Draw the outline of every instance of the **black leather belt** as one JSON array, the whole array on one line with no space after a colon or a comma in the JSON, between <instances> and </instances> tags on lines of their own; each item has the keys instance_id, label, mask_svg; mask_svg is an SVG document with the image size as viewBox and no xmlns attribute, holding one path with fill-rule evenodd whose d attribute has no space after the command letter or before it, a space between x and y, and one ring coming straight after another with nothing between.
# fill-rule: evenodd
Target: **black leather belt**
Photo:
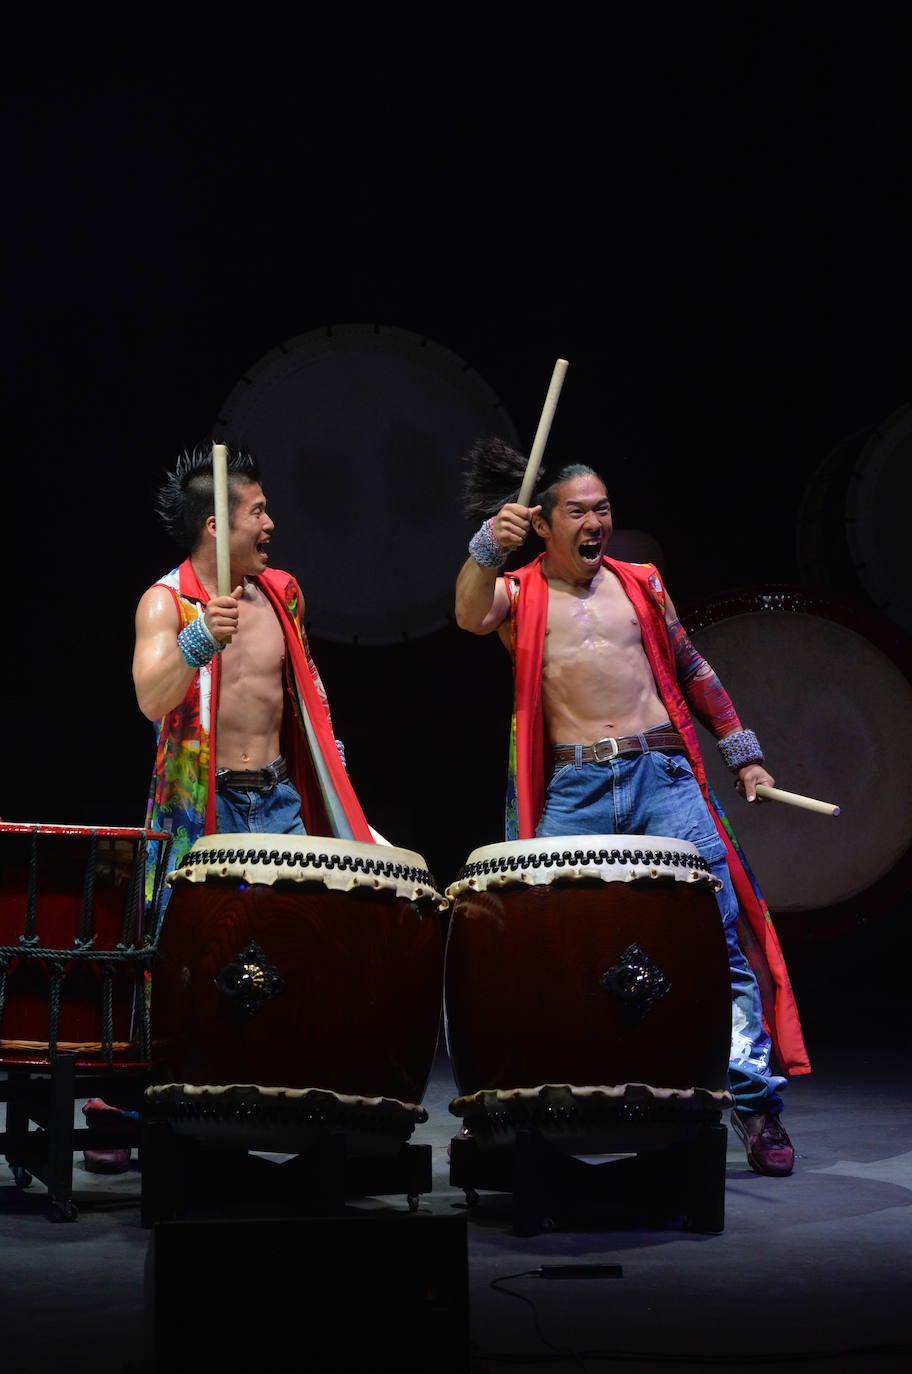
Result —
<instances>
[{"instance_id":1,"label":"black leather belt","mask_svg":"<svg viewBox=\"0 0 912 1374\"><path fill-rule=\"evenodd\" d=\"M285 780L288 775L286 761L281 756L262 770L238 770L216 769L216 790L221 791L227 789L247 791L267 792L272 790L279 782Z\"/></svg>"},{"instance_id":2,"label":"black leather belt","mask_svg":"<svg viewBox=\"0 0 912 1374\"><path fill-rule=\"evenodd\" d=\"M671 753L686 753L685 741L677 732L659 727L638 735L614 738L608 737L582 747L580 759L582 763L604 763L615 757L636 755L652 751ZM576 745L560 745L553 748L553 759L555 766L576 761Z\"/></svg>"}]
</instances>

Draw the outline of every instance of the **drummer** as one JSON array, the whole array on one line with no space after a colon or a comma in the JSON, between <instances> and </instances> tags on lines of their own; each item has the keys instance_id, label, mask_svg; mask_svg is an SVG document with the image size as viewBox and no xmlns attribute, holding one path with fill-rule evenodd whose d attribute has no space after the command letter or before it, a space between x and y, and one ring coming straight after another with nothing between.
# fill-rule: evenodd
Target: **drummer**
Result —
<instances>
[{"instance_id":1,"label":"drummer","mask_svg":"<svg viewBox=\"0 0 912 1374\"><path fill-rule=\"evenodd\" d=\"M567 465L538 490L530 507L516 501L527 460L498 440L476 444L467 456L466 512L482 521L457 580L455 610L459 627L478 635L497 632L513 661L514 701L506 816L506 839L588 834L658 834L689 841L699 849L721 884L718 896L730 961L733 1011L729 1077L732 1126L744 1144L751 1169L764 1175L789 1175L795 1152L781 1120L785 1076L810 1072L797 1010L769 914L710 794L692 717L710 730L743 798L756 804L758 784L773 785L757 736L741 722L720 680L689 639L656 567L607 558L613 520L603 478L586 465ZM525 545L530 530L544 543L543 552L507 571L507 560ZM512 491L502 488L515 475Z\"/></svg>"},{"instance_id":2,"label":"drummer","mask_svg":"<svg viewBox=\"0 0 912 1374\"><path fill-rule=\"evenodd\" d=\"M182 454L156 496L157 514L183 554L183 561L145 591L136 608L133 676L139 708L155 727L156 753L145 825L172 835L172 867L201 835L216 832L306 833L367 841L374 839L346 771L343 747L334 734L326 693L312 657L304 627L304 598L293 575L270 566L270 543L275 527L261 484L258 461L248 449L226 444L228 530L216 529L213 447L207 443ZM231 591L218 594L217 539L227 539Z\"/></svg>"}]
</instances>

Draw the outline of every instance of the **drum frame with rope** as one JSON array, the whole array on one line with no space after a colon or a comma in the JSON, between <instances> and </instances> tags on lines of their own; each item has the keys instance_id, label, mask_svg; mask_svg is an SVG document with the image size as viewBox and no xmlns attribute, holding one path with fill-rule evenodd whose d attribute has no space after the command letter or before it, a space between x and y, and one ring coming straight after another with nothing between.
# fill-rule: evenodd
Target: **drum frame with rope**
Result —
<instances>
[{"instance_id":1,"label":"drum frame with rope","mask_svg":"<svg viewBox=\"0 0 912 1374\"><path fill-rule=\"evenodd\" d=\"M6 1072L0 1087L6 1106L6 1125L0 1143L18 1187L28 1187L35 1175L47 1185L51 1219L71 1221L79 1214L72 1198L74 1150L138 1143L138 1128L117 1117L116 1126L73 1130L74 1101L79 1097L128 1095L139 1098L151 1073L149 986L171 837L158 831L120 827L0 822L0 1067ZM151 868L147 899L147 863Z\"/></svg>"}]
</instances>

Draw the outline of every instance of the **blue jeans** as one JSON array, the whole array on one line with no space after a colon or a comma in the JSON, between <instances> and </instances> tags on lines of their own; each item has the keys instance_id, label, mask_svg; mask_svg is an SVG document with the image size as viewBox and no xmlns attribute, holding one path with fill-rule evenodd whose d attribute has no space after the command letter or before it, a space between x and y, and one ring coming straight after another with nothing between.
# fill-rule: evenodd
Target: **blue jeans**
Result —
<instances>
[{"instance_id":1,"label":"blue jeans","mask_svg":"<svg viewBox=\"0 0 912 1374\"><path fill-rule=\"evenodd\" d=\"M218 833L255 832L273 834L307 834L300 812L301 799L293 785L285 779L266 792L225 788L216 792L216 822Z\"/></svg>"},{"instance_id":2,"label":"blue jeans","mask_svg":"<svg viewBox=\"0 0 912 1374\"><path fill-rule=\"evenodd\" d=\"M536 835L542 837L585 834L653 834L690 841L711 866L712 874L722 882L717 898L723 922L731 974L732 1002L732 1032L728 1086L738 1111L780 1113L783 1104L779 1091L788 1080L771 1072L772 1045L763 1024L761 1000L757 980L738 942L736 927L739 909L727 862L725 849L686 756L652 752L629 758L615 758L603 763L570 763L559 767L551 778Z\"/></svg>"}]
</instances>

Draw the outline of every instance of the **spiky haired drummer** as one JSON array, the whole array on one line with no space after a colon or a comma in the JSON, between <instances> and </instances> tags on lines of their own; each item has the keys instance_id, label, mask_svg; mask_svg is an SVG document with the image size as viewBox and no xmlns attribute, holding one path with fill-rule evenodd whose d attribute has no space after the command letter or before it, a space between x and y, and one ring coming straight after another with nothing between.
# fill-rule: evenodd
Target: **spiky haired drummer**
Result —
<instances>
[{"instance_id":1,"label":"spiky haired drummer","mask_svg":"<svg viewBox=\"0 0 912 1374\"><path fill-rule=\"evenodd\" d=\"M465 509L472 520L482 519L457 580L455 614L461 628L482 636L496 631L512 657L514 689L505 839L588 834L654 834L694 843L721 884L717 896L725 930L731 975L733 1016L729 1075L733 1127L746 1146L748 1162L757 1173L787 1176L793 1169L794 1151L780 1118L786 1076L810 1072L796 1005L766 905L707 783L693 719L710 730L743 798L756 804L758 784L774 785L754 731L743 727L730 697L681 624L657 566L612 560L605 553L614 528L608 490L600 475L587 465L570 464L539 485L528 507L517 500L527 464L525 457L499 439L477 442L466 456ZM529 537L539 540L543 551L522 561Z\"/></svg>"},{"instance_id":2,"label":"spiky haired drummer","mask_svg":"<svg viewBox=\"0 0 912 1374\"><path fill-rule=\"evenodd\" d=\"M261 483L258 461L247 448L225 444L228 530L217 530L213 446L206 442L182 454L157 494L156 509L165 527L185 556L182 562L144 591L136 612L133 675L138 704L155 729L156 756L145 824L173 835L172 861L175 865L200 835L217 832L307 833L370 841L374 839L348 777L340 744L335 740L326 693L310 652L304 625L304 601L295 577L268 564L275 526ZM217 537L227 538L231 591L219 595Z\"/></svg>"}]
</instances>

